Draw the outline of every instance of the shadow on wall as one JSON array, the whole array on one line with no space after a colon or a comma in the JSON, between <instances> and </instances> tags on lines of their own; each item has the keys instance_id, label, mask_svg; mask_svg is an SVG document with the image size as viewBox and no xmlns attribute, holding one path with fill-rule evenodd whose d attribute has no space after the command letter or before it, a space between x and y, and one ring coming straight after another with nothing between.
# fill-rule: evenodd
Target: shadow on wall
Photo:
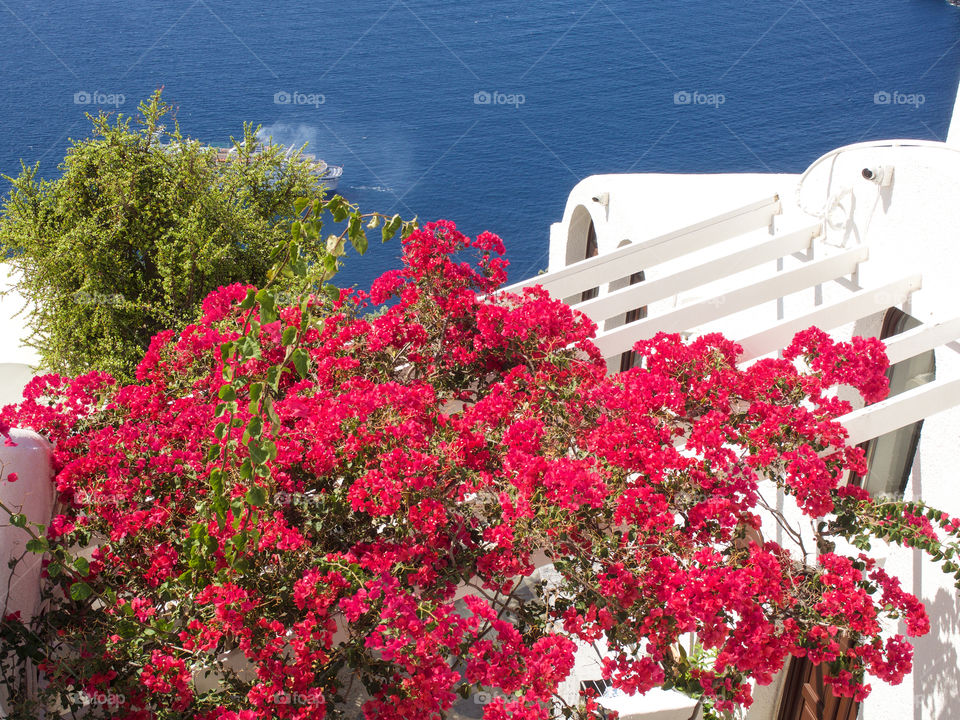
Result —
<instances>
[{"instance_id":1,"label":"shadow on wall","mask_svg":"<svg viewBox=\"0 0 960 720\"><path fill-rule=\"evenodd\" d=\"M914 670L916 681L914 717L926 720L954 720L960 717L960 661L954 640L960 633L960 604L955 592L940 589L932 602L927 602L928 613L931 619L931 630L929 634L915 641Z\"/></svg>"},{"instance_id":2,"label":"shadow on wall","mask_svg":"<svg viewBox=\"0 0 960 720\"><path fill-rule=\"evenodd\" d=\"M33 369L26 364L14 363L0 363L0 406L21 402L23 388L34 375Z\"/></svg>"}]
</instances>

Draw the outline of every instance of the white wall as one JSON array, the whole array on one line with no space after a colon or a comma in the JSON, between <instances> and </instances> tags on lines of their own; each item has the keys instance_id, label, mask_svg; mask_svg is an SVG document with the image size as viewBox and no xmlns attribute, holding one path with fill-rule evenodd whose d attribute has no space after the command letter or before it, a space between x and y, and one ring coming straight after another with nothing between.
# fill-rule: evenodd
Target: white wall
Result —
<instances>
[{"instance_id":1,"label":"white wall","mask_svg":"<svg viewBox=\"0 0 960 720\"><path fill-rule=\"evenodd\" d=\"M18 402L21 397L22 389L34 374L33 368L39 363L39 357L34 349L24 346L22 340L27 334L24 324L24 301L16 291L11 289L10 267L5 263L0 263L0 294L0 310L0 406Z\"/></svg>"},{"instance_id":2,"label":"white wall","mask_svg":"<svg viewBox=\"0 0 960 720\"><path fill-rule=\"evenodd\" d=\"M11 512L24 512L29 522L47 525L50 521L55 495L52 481L51 446L42 437L33 432L13 429L10 435L16 446L0 443L0 500ZM0 616L16 612L25 620L34 617L38 610L40 597L40 575L42 556L25 551L25 546L30 537L24 529L10 525L8 514L0 509ZM6 688L0 685L0 718L6 717L4 707ZM22 558L12 569L7 565L10 558ZM7 480L10 473L16 473L18 477L14 483Z\"/></svg>"},{"instance_id":3,"label":"white wall","mask_svg":"<svg viewBox=\"0 0 960 720\"><path fill-rule=\"evenodd\" d=\"M54 487L52 482L51 447L47 441L32 431L13 429L10 438L17 445L11 446L0 442L0 465L2 472L0 483L0 499L11 511L24 513L29 521L47 525L51 517L54 499ZM7 560L22 555L29 536L25 530L10 525L8 514L0 510L0 605L8 613L20 611L24 618L33 617L39 597L39 577L41 557L28 552L23 561L12 570L8 567ZM16 473L18 479L14 483L7 480L10 473Z\"/></svg>"},{"instance_id":4,"label":"white wall","mask_svg":"<svg viewBox=\"0 0 960 720\"><path fill-rule=\"evenodd\" d=\"M923 286L902 309L924 322L960 313L960 150L936 142L920 146L854 147L816 165L806 177L786 175L612 175L588 177L571 191L562 221L551 227L550 271L582 258L586 230L593 219L601 255L614 249L625 239L636 242L686 226L776 193L780 195L784 216L777 222L788 228L826 215L826 236L817 253L835 252L838 246L869 245L871 256L860 272L861 285L878 284L918 269L923 275ZM896 688L874 680L874 692L862 708L862 720L943 720L960 717L960 608L957 592L948 577L913 551L882 551L886 567L926 603L931 615L933 632L916 642L915 672ZM960 409L954 408L926 419L907 495L960 516L960 488L956 469L960 435ZM699 328L737 336L742 329L776 320L776 303L768 303ZM758 690L757 702L749 716L753 720L774 719L780 677L772 687ZM936 352L938 377L960 377L960 347L940 347ZM855 326L836 329L834 336L878 333L880 318L890 303L880 299L875 312ZM704 293L699 288L649 307L651 318L673 306L693 302ZM813 289L784 299L786 316L814 307ZM862 177L863 168L893 168L893 182L885 188ZM759 268L726 281L730 287L771 276L776 267ZM838 299L850 292L834 283L823 286L823 301ZM958 120L949 137L960 145ZM624 276L641 268L623 267ZM658 269L646 269L648 280Z\"/></svg>"}]
</instances>

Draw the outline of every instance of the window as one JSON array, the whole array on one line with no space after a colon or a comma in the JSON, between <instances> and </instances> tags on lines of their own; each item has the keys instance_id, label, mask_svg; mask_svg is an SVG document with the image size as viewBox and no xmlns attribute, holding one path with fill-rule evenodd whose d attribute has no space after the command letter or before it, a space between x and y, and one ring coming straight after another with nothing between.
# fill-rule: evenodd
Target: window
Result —
<instances>
[{"instance_id":1,"label":"window","mask_svg":"<svg viewBox=\"0 0 960 720\"><path fill-rule=\"evenodd\" d=\"M909 479L923 424L922 420L873 439L864 445L869 471L865 478L855 477L850 481L861 485L874 497L902 498ZM935 352L931 350L891 366L887 373L890 385L890 397L935 380ZM885 315L880 337L884 339L921 325L919 321L896 308L890 308Z\"/></svg>"},{"instance_id":2,"label":"window","mask_svg":"<svg viewBox=\"0 0 960 720\"><path fill-rule=\"evenodd\" d=\"M634 367L637 361L636 353L631 349L621 354L620 372L624 372ZM642 307L627 311L624 322L628 324L647 317L647 306ZM629 284L632 285L645 280L644 272L642 270L631 275Z\"/></svg>"},{"instance_id":3,"label":"window","mask_svg":"<svg viewBox=\"0 0 960 720\"><path fill-rule=\"evenodd\" d=\"M874 497L902 498L910 476L923 424L922 420L871 440L863 445L869 469L865 477L853 476L849 482L863 486ZM823 665L815 666L807 659L793 658L790 663L786 678L777 720L855 720L860 706L849 698L836 698L822 680L826 669ZM891 397L929 382L935 379L935 358L932 350L892 365L887 372ZM921 325L919 321L896 308L889 308L884 317L880 338L885 339Z\"/></svg>"},{"instance_id":4,"label":"window","mask_svg":"<svg viewBox=\"0 0 960 720\"><path fill-rule=\"evenodd\" d=\"M614 688L611 681L601 679L599 680L591 680L580 682L581 693L587 690L595 690L597 698L612 698L623 694L623 692ZM607 710L601 706L599 710L601 718L607 718L608 714Z\"/></svg>"}]
</instances>

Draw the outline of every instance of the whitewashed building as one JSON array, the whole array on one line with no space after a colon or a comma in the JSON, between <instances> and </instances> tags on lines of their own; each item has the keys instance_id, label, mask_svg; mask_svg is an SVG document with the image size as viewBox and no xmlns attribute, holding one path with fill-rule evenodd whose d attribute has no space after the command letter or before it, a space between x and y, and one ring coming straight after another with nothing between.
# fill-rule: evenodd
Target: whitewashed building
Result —
<instances>
[{"instance_id":1,"label":"whitewashed building","mask_svg":"<svg viewBox=\"0 0 960 720\"><path fill-rule=\"evenodd\" d=\"M960 210L960 123L956 118L948 143L901 140L863 143L839 148L814 161L803 174L599 175L582 180L570 193L562 220L551 227L548 272L513 286L540 284L598 322L597 341L613 373L628 365L632 343L661 331L694 335L717 330L744 346L744 364L784 348L796 332L814 324L843 340L855 335L886 337L891 364L891 398L843 417L854 444L867 441L871 470L864 484L871 492L921 500L954 514L960 514L957 462L960 457ZM895 688L874 680L874 692L861 707L825 698L815 670L803 661L785 669L771 686L757 689L749 720L943 720L960 717L960 598L949 577L913 550L889 549L884 562L929 608L933 630L916 642L914 672ZM635 698L612 695L604 702L627 720L686 720L696 703L677 694L663 692ZM600 677L594 653L586 652L567 691ZM785 542L778 528L770 526L766 536Z\"/></svg>"}]
</instances>

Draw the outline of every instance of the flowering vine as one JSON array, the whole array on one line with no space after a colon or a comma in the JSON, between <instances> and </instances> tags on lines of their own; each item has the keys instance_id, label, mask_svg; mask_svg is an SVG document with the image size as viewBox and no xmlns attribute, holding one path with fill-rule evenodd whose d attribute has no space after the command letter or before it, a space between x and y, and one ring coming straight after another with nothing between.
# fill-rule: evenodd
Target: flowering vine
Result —
<instances>
[{"instance_id":1,"label":"flowering vine","mask_svg":"<svg viewBox=\"0 0 960 720\"><path fill-rule=\"evenodd\" d=\"M37 534L31 549L45 554L48 610L33 622L3 619L5 656L37 661L46 677L43 702L77 706L76 693L85 693L87 717L252 720L262 718L443 718L482 695L488 720L598 716L595 697L563 698L557 688L573 669L578 646L605 640L604 677L626 693L678 686L720 712L750 703L750 680L768 684L790 655L828 664L834 694L866 697L865 673L896 683L911 669L911 646L888 622L902 618L911 636L930 629L923 606L868 555L872 539L919 547L956 574L958 520L921 504L875 500L846 482L847 473L865 471L862 451L848 446L837 417L850 409L831 389L842 382L872 401L886 394L886 358L877 339L837 343L815 328L798 335L784 357L737 366L738 346L716 334L689 341L663 334L637 343L638 367L607 377L591 321L535 286L514 294L498 290L507 275L501 240L488 232L468 239L445 220L418 229L393 221L404 237L403 268L383 274L367 291L325 290L284 301L278 288L225 287L208 297L196 325L156 335L130 386L97 372L73 379L49 375L31 381L20 404L3 409L0 425L35 429L53 440L60 511L48 526L33 528L11 508L13 522ZM763 535L765 483L782 488L814 524L822 552L806 562ZM277 257L277 278L308 276L295 239L319 228L306 218ZM695 663L681 648L691 635L711 662Z\"/></svg>"}]
</instances>

